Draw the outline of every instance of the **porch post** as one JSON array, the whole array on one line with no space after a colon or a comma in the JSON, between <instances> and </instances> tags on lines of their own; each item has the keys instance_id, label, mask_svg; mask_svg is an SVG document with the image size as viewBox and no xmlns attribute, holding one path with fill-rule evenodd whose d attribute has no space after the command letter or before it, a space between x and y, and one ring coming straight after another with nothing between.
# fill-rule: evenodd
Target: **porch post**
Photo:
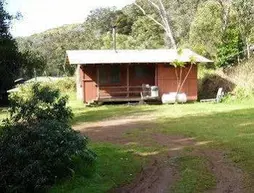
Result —
<instances>
[{"instance_id":1,"label":"porch post","mask_svg":"<svg viewBox=\"0 0 254 193\"><path fill-rule=\"evenodd\" d=\"M131 96L130 95L129 90L130 92L129 83L129 64L127 64L127 76L126 74L127 78L127 97Z\"/></svg>"},{"instance_id":2,"label":"porch post","mask_svg":"<svg viewBox=\"0 0 254 193\"><path fill-rule=\"evenodd\" d=\"M97 87L97 99L101 98L100 97L100 78L99 69L98 65L96 65L96 69L97 81L96 83Z\"/></svg>"},{"instance_id":3,"label":"porch post","mask_svg":"<svg viewBox=\"0 0 254 193\"><path fill-rule=\"evenodd\" d=\"M155 64L155 86L158 86L158 64Z\"/></svg>"}]
</instances>

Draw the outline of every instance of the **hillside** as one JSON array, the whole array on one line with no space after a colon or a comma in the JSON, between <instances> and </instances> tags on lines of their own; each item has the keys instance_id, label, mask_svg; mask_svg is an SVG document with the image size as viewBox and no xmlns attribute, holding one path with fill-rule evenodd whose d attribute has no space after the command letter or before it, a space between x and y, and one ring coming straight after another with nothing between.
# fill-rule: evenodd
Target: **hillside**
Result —
<instances>
[{"instance_id":1,"label":"hillside","mask_svg":"<svg viewBox=\"0 0 254 193\"><path fill-rule=\"evenodd\" d=\"M112 35L111 37L112 26L117 26L117 47L120 49L138 49L161 48L166 47L168 42L163 29L141 12L138 7L133 4L125 7L121 10L117 10L114 8L102 8L91 11L84 23L67 25L27 37L17 39L19 49L23 52L27 50L31 50L39 54L45 59L46 63L45 73L48 75L61 75L65 74L72 75L74 69L69 67L63 68L65 56L65 51L71 49L110 49L112 46ZM221 67L226 67L236 63L237 59L244 57L245 39L237 22L236 17L243 17L237 16L235 11L231 11L228 20L228 25L223 27L223 12L225 7L216 0L190 0L181 2L170 0L165 4L170 20L178 47L187 47L192 49L203 55L216 61L216 66ZM157 11L145 0L137 0L138 4L147 10L146 14L160 21ZM254 41L254 30L252 30L252 35L249 35L249 41ZM232 10L237 10L239 7L232 5ZM224 31L221 29L226 27Z\"/></svg>"}]
</instances>

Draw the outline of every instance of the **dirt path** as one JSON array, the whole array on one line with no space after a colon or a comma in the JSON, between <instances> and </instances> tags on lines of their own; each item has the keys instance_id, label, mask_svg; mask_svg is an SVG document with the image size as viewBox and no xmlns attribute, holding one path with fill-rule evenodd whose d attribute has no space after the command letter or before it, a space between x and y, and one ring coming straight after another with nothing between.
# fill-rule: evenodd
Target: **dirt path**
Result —
<instances>
[{"instance_id":1,"label":"dirt path","mask_svg":"<svg viewBox=\"0 0 254 193\"><path fill-rule=\"evenodd\" d=\"M187 138L183 136L169 136L157 133L158 134L145 134L142 137L150 140L142 140L143 146L152 146L151 142L156 143L166 148L168 152L167 156L163 158L161 157L153 157L151 163L148 167L142 169L141 173L136 178L133 183L111 191L117 193L164 193L168 192L174 183L180 178L176 168L167 162L169 159L179 155L184 148L189 147L195 148L191 154L195 156L201 156L207 159L209 164L208 165L210 171L213 172L216 178L216 187L213 189L206 192L209 193L240 193L244 192L243 184L242 180L244 175L241 170L234 166L234 164L225 158L224 153L220 151L206 148L198 148L209 143L212 141L197 141L193 138ZM124 136L125 132L130 132L135 129L142 130L140 131L158 127L153 121L155 117L141 116L139 117L129 117L113 120L109 120L93 123L87 123L73 127L88 136L94 141L107 142L118 144L126 144L136 142Z\"/></svg>"},{"instance_id":2,"label":"dirt path","mask_svg":"<svg viewBox=\"0 0 254 193\"><path fill-rule=\"evenodd\" d=\"M215 174L216 180L216 187L213 189L206 192L208 193L240 193L245 192L243 185L243 180L244 176L243 172L239 168L235 167L233 163L226 159L223 153L217 150L208 150L210 151L206 151L200 152L204 155L203 156L207 158L209 162L211 171Z\"/></svg>"}]
</instances>

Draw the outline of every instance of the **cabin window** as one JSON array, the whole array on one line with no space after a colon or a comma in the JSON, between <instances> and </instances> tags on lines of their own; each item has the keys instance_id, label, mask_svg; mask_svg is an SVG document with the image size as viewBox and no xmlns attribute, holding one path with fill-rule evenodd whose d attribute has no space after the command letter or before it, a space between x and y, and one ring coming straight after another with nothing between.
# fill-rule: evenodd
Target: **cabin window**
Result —
<instances>
[{"instance_id":1,"label":"cabin window","mask_svg":"<svg viewBox=\"0 0 254 193\"><path fill-rule=\"evenodd\" d=\"M134 66L135 76L137 78L141 78L148 77L152 76L153 72L152 73L152 68L150 68L150 67L146 65L147 66Z\"/></svg>"},{"instance_id":2,"label":"cabin window","mask_svg":"<svg viewBox=\"0 0 254 193\"><path fill-rule=\"evenodd\" d=\"M115 84L120 83L120 67L118 66L104 66L100 68L99 72L100 84Z\"/></svg>"},{"instance_id":3,"label":"cabin window","mask_svg":"<svg viewBox=\"0 0 254 193\"><path fill-rule=\"evenodd\" d=\"M120 67L118 66L114 66L116 67L111 68L111 77L110 75L111 79L111 83L119 83L120 81Z\"/></svg>"}]
</instances>

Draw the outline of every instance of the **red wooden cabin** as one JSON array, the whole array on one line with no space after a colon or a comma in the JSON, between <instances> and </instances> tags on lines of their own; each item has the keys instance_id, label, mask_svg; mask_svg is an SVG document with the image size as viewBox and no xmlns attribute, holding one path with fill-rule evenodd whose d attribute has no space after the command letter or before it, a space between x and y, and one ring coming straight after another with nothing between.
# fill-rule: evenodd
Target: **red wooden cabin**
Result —
<instances>
[{"instance_id":1,"label":"red wooden cabin","mask_svg":"<svg viewBox=\"0 0 254 193\"><path fill-rule=\"evenodd\" d=\"M181 54L172 49L158 49L156 50L93 50L67 51L67 56L66 60L68 64L77 65L77 96L82 99L85 103L96 102L108 102L131 101L140 101L141 99L142 85L158 86L159 90L159 97L150 97L146 99L154 99L159 100L163 93L176 92L177 82L175 70L180 70L169 64L177 60L186 63L183 73L185 75L190 67L190 61L194 58L196 63L201 63L212 62L188 49L184 49ZM197 100L197 65L194 65L181 92L185 92L189 101L193 101Z\"/></svg>"}]
</instances>

